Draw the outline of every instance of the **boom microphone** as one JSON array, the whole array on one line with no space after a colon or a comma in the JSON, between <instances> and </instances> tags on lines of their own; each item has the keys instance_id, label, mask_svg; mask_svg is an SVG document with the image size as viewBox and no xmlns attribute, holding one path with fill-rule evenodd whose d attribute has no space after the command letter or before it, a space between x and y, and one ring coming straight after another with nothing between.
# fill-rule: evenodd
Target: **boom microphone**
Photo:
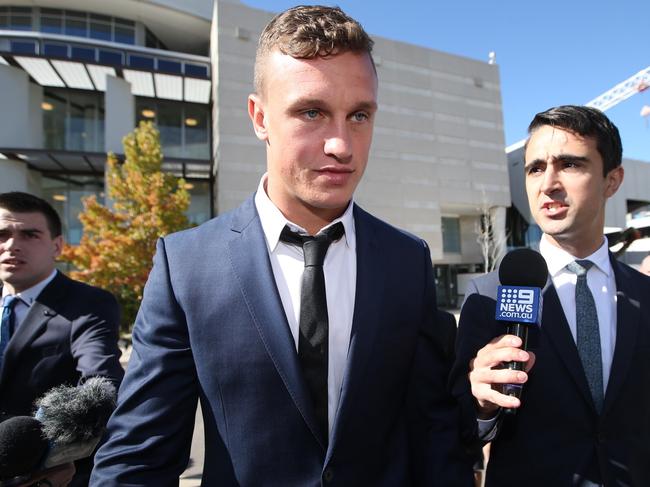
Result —
<instances>
[{"instance_id":1,"label":"boom microphone","mask_svg":"<svg viewBox=\"0 0 650 487\"><path fill-rule=\"evenodd\" d=\"M528 329L531 324L537 324L539 320L541 290L547 281L548 270L544 259L538 252L525 248L509 252L503 259L499 268L499 275L500 285L497 292L496 320L505 322L507 326L507 333L521 338L523 351L528 349ZM520 398L522 389L522 384L505 384L504 389L504 394ZM519 371L524 369L524 363L517 361L506 362L506 368ZM517 411L513 408L505 408L504 413L513 414Z\"/></svg>"},{"instance_id":2,"label":"boom microphone","mask_svg":"<svg viewBox=\"0 0 650 487\"><path fill-rule=\"evenodd\" d=\"M41 471L91 456L101 438L107 422L116 404L116 389L109 380L104 378L90 378L81 386L60 386L53 389L36 402L38 409L34 418L22 416L16 417L0 423L0 487L5 487L17 483L17 477L26 476L20 482Z\"/></svg>"}]
</instances>

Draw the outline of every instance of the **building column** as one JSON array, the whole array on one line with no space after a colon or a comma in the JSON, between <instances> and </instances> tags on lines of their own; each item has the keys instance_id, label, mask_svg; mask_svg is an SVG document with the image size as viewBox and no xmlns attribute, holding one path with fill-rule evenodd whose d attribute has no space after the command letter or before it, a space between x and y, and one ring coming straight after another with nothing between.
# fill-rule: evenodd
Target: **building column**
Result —
<instances>
[{"instance_id":1,"label":"building column","mask_svg":"<svg viewBox=\"0 0 650 487\"><path fill-rule=\"evenodd\" d=\"M108 75L106 79L105 108L105 148L106 152L113 151L111 152L122 154L123 150L122 138L134 129L135 125L135 98L131 92L131 84L123 79Z\"/></svg>"}]
</instances>

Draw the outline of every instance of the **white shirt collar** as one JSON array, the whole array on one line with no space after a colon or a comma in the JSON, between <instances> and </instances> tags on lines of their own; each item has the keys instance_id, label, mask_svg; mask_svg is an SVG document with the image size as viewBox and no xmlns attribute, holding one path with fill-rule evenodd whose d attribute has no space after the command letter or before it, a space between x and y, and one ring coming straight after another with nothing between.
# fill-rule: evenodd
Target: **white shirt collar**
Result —
<instances>
[{"instance_id":1,"label":"white shirt collar","mask_svg":"<svg viewBox=\"0 0 650 487\"><path fill-rule=\"evenodd\" d=\"M255 203L260 219L261 223L270 251L273 252L278 244L282 230L287 224L293 230L305 234L309 233L305 229L294 223L286 219L281 212L269 198L265 189L267 178L266 172L261 179L255 197ZM353 214L353 201L350 201L344 213L338 218L334 220L323 228L327 228L340 221L343 225L345 230L345 241L349 249L355 252L356 244L356 238Z\"/></svg>"},{"instance_id":2,"label":"white shirt collar","mask_svg":"<svg viewBox=\"0 0 650 487\"><path fill-rule=\"evenodd\" d=\"M46 278L35 285L23 291L16 294L26 306L30 307L46 286L56 277L57 271L55 268L50 275ZM3 286L2 292L2 296L3 300L9 293L6 286Z\"/></svg>"},{"instance_id":3,"label":"white shirt collar","mask_svg":"<svg viewBox=\"0 0 650 487\"><path fill-rule=\"evenodd\" d=\"M540 241L539 249L541 254L546 261L550 276L555 276L560 272L565 269L568 264L576 260L589 260L606 275L609 277L612 271L611 264L609 257L608 246L608 241L606 237L603 238L603 242L599 248L593 253L584 259L579 259L549 242L547 237L544 233Z\"/></svg>"}]
</instances>

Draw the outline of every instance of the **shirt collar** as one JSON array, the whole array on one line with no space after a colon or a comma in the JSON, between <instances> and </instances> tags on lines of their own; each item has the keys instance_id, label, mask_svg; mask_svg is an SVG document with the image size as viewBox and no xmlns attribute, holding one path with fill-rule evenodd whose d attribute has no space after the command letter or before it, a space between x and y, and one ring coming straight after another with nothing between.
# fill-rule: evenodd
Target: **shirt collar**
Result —
<instances>
[{"instance_id":1,"label":"shirt collar","mask_svg":"<svg viewBox=\"0 0 650 487\"><path fill-rule=\"evenodd\" d=\"M609 277L612 271L608 248L608 242L607 237L603 237L603 242L599 248L593 253L584 259L579 259L559 247L552 244L544 233L540 241L539 249L541 254L546 261L549 273L553 277L565 269L568 264L576 260L589 260L606 275Z\"/></svg>"},{"instance_id":2,"label":"shirt collar","mask_svg":"<svg viewBox=\"0 0 650 487\"><path fill-rule=\"evenodd\" d=\"M255 197L255 203L269 248L271 252L275 251L283 228L287 225L293 230L305 234L309 233L305 229L294 223L286 219L281 212L270 199L267 194L265 189L267 178L267 172L261 178ZM353 201L350 201L344 213L338 218L334 220L323 228L327 228L340 221L343 225L345 230L344 238L347 246L350 250L354 251L356 247L356 238L353 214Z\"/></svg>"},{"instance_id":3,"label":"shirt collar","mask_svg":"<svg viewBox=\"0 0 650 487\"><path fill-rule=\"evenodd\" d=\"M20 298L21 302L30 307L46 286L56 277L57 271L55 268L50 275L46 278L35 285L23 291L16 294L16 296ZM5 298L9 293L6 287L3 286L2 293L3 303Z\"/></svg>"}]
</instances>

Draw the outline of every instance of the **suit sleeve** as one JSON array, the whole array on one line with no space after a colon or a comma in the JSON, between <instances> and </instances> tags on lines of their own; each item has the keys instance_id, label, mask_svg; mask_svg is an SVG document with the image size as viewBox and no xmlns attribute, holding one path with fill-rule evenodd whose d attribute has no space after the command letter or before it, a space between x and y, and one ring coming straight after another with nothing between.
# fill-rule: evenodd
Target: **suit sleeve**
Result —
<instances>
[{"instance_id":1,"label":"suit sleeve","mask_svg":"<svg viewBox=\"0 0 650 487\"><path fill-rule=\"evenodd\" d=\"M411 448L412 468L414 484L420 486L442 485L450 487L473 486L472 459L461 442L460 411L448 388L449 358L444 354L447 346L448 333L438 320L432 264L427 248L425 263L425 290L423 318L420 328L417 348L408 396L409 426Z\"/></svg>"},{"instance_id":2,"label":"suit sleeve","mask_svg":"<svg viewBox=\"0 0 650 487\"><path fill-rule=\"evenodd\" d=\"M456 356L450 376L450 385L454 396L460 405L462 417L463 431L463 440L468 448L478 452L482 443L479 437L476 409L476 403L471 391L471 385L468 377L471 360L475 358L478 351L495 337L504 332L494 326L494 321L487 318L495 314L495 300L489 297L481 294L473 281L468 286L467 296L462 306L456 344ZM493 431L489 429L490 437Z\"/></svg>"},{"instance_id":3,"label":"suit sleeve","mask_svg":"<svg viewBox=\"0 0 650 487\"><path fill-rule=\"evenodd\" d=\"M100 289L84 286L82 295L73 296L76 299L84 301L83 305L88 311L73 320L71 330L71 353L75 361L75 366L80 375L80 383L89 378L99 376L108 378L118 388L123 377L124 372L119 360L121 353L118 346L120 317L119 306L112 294Z\"/></svg>"},{"instance_id":4,"label":"suit sleeve","mask_svg":"<svg viewBox=\"0 0 650 487\"><path fill-rule=\"evenodd\" d=\"M108 423L107 442L98 450L90 485L99 487L114 486L165 486L178 485L178 478L187 466L198 396L197 380L184 313L174 296L165 247L165 240L158 241L153 268L146 285L143 298L133 331L133 349L126 375L119 392L117 409Z\"/></svg>"}]
</instances>

